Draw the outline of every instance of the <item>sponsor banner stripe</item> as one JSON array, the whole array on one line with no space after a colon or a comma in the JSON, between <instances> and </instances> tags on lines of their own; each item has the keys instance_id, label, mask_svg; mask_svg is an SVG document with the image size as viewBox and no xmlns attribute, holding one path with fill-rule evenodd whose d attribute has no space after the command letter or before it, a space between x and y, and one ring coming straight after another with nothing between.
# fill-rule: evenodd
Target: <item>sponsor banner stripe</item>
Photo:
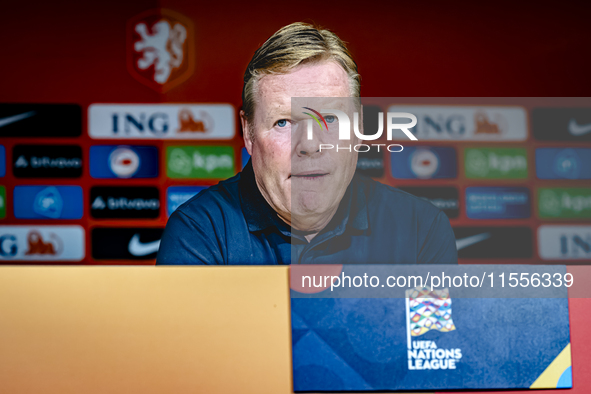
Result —
<instances>
[{"instance_id":1,"label":"sponsor banner stripe","mask_svg":"<svg viewBox=\"0 0 591 394\"><path fill-rule=\"evenodd\" d=\"M85 232L82 226L76 225L61 225L51 226L37 225L33 226L17 225L7 225L5 226L0 226L0 261L6 262L11 261L81 261L85 255Z\"/></svg>"},{"instance_id":2,"label":"sponsor banner stripe","mask_svg":"<svg viewBox=\"0 0 591 394\"><path fill-rule=\"evenodd\" d=\"M96 139L145 139L149 140L158 139L195 140L223 140L232 139L235 135L235 115L233 106L229 104L145 104L141 105L123 104L92 104L88 111L88 131L91 138Z\"/></svg>"}]
</instances>

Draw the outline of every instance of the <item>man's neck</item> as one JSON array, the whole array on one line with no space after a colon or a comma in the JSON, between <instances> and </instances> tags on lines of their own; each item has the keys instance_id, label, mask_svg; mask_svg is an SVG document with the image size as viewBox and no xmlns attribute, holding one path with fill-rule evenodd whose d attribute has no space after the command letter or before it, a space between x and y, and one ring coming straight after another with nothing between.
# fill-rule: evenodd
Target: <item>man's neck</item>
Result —
<instances>
[{"instance_id":1,"label":"man's neck","mask_svg":"<svg viewBox=\"0 0 591 394\"><path fill-rule=\"evenodd\" d=\"M295 234L303 237L304 238L310 243L315 236L320 232L318 231L301 231L296 229L292 227L292 234Z\"/></svg>"},{"instance_id":2,"label":"man's neck","mask_svg":"<svg viewBox=\"0 0 591 394\"><path fill-rule=\"evenodd\" d=\"M293 216L285 217L278 212L278 216L287 224L292 228L292 232L300 233L308 242L311 242L314 237L328 225L336 213L338 208L337 206L332 211L320 218L316 216L312 216L300 218L296 221L293 220Z\"/></svg>"}]
</instances>

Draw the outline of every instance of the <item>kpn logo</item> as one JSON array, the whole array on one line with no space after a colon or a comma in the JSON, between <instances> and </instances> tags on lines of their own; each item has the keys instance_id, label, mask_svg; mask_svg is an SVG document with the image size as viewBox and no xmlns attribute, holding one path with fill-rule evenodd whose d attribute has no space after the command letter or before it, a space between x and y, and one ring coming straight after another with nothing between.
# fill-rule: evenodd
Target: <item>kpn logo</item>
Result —
<instances>
[{"instance_id":1,"label":"kpn logo","mask_svg":"<svg viewBox=\"0 0 591 394\"><path fill-rule=\"evenodd\" d=\"M540 188L538 191L538 204L539 216L542 218L566 218L570 219L587 218L591 218L591 188Z\"/></svg>"},{"instance_id":2,"label":"kpn logo","mask_svg":"<svg viewBox=\"0 0 591 394\"><path fill-rule=\"evenodd\" d=\"M527 162L527 153L525 148L470 148L465 150L464 158L465 174L467 178L474 179L523 179L527 178L528 171Z\"/></svg>"},{"instance_id":3,"label":"kpn logo","mask_svg":"<svg viewBox=\"0 0 591 394\"><path fill-rule=\"evenodd\" d=\"M408 370L456 369L457 363L462 357L461 348L449 349L439 348L434 340L413 340L432 330L439 331L445 333L456 330L451 314L451 307L452 301L449 295L449 289L434 290L424 287L419 287L406 291L406 301L408 360Z\"/></svg>"},{"instance_id":4,"label":"kpn logo","mask_svg":"<svg viewBox=\"0 0 591 394\"><path fill-rule=\"evenodd\" d=\"M352 137L351 132L351 121L349 116L345 111L338 109L322 109L318 111L308 107L301 107L305 110L301 113L310 117L307 121L307 140L314 140L314 124L317 124L321 132L328 132L335 131L335 135L328 138L320 138L323 143L319 144L319 151L327 150L365 152L370 151L372 146L376 147L379 152L382 147L390 152L399 152L403 150L403 146L399 144L346 144L347 141L351 141ZM400 112L388 112L385 117L383 112L378 112L378 130L373 134L368 134L371 130L364 130L361 126L359 111L353 113L353 132L356 138L363 141L375 141L382 137L384 130L384 116L386 119L386 133L388 141L394 140L394 131L401 131L409 140L416 141L418 139L408 130L416 125L417 121L416 116L410 113ZM333 140L338 136L338 142ZM337 142L335 143L326 143L324 142ZM338 143L342 141L346 142L344 143Z\"/></svg>"},{"instance_id":5,"label":"kpn logo","mask_svg":"<svg viewBox=\"0 0 591 394\"><path fill-rule=\"evenodd\" d=\"M227 178L235 175L235 159L233 146L194 146L180 145L167 147L167 176L171 178L202 178L206 179L223 178Z\"/></svg>"}]
</instances>

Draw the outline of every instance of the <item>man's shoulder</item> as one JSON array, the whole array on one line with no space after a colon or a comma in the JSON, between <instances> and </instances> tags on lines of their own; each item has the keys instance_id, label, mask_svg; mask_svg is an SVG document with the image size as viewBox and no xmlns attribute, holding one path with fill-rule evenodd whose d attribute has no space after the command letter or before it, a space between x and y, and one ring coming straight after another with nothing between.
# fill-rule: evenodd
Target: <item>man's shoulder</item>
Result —
<instances>
[{"instance_id":1,"label":"man's shoulder","mask_svg":"<svg viewBox=\"0 0 591 394\"><path fill-rule=\"evenodd\" d=\"M380 248L387 244L391 248L392 254L398 261L412 263L438 263L457 264L457 256L454 233L447 217L441 210L428 201L410 194L394 187L382 184L376 181L365 179L362 183L369 191L367 201L368 214L370 225L379 243Z\"/></svg>"},{"instance_id":2,"label":"man's shoulder","mask_svg":"<svg viewBox=\"0 0 591 394\"><path fill-rule=\"evenodd\" d=\"M367 201L369 208L374 208L382 212L412 213L424 217L435 217L442 211L428 201L392 186L387 185L367 177L359 175L357 177L358 183L364 190L367 197Z\"/></svg>"},{"instance_id":3,"label":"man's shoulder","mask_svg":"<svg viewBox=\"0 0 591 394\"><path fill-rule=\"evenodd\" d=\"M221 214L223 212L228 213L234 210L240 211L240 193L239 184L241 173L238 173L237 175L222 181L201 191L197 194L178 207L177 211L191 218L198 218L205 215L208 216Z\"/></svg>"}]
</instances>

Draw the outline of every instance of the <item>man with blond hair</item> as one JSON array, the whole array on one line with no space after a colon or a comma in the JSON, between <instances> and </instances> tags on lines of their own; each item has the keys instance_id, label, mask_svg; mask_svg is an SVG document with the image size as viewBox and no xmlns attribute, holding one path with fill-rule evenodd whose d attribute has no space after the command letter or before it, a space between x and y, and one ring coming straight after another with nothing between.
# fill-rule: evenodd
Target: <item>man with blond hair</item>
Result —
<instances>
[{"instance_id":1,"label":"man with blond hair","mask_svg":"<svg viewBox=\"0 0 591 394\"><path fill-rule=\"evenodd\" d=\"M163 236L157 260L158 265L227 264L268 264L417 263L457 263L457 255L453 233L447 217L430 203L355 173L358 152L318 148L334 140L338 117L330 114L322 117L311 133L305 126L310 116L324 103L343 109L359 108L360 82L357 66L343 41L333 33L304 23L294 23L279 30L256 51L244 74L243 107L240 116L244 134L244 143L252 158L241 173L201 192L177 209L170 217ZM297 110L291 110L297 97ZM359 141L356 135L350 142Z\"/></svg>"}]
</instances>

